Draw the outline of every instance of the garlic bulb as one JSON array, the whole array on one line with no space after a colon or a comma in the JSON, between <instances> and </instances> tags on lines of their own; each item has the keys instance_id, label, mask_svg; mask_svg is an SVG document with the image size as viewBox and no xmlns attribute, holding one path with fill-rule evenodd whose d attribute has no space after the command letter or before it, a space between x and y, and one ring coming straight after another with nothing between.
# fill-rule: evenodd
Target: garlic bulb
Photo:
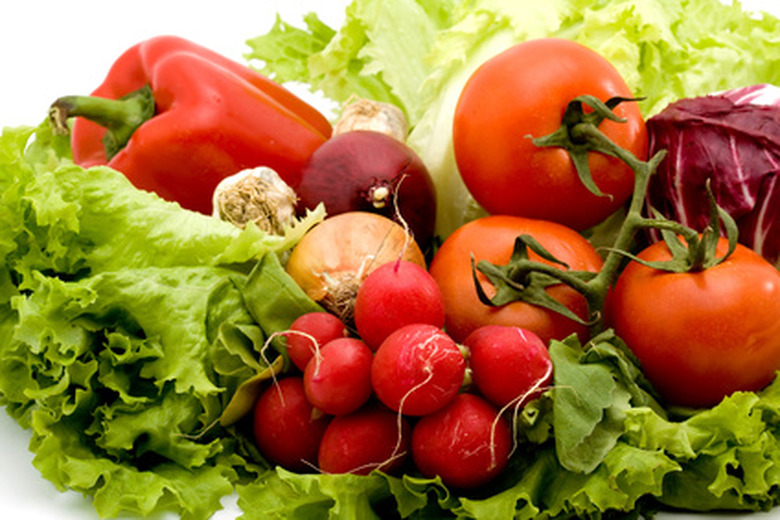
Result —
<instances>
[{"instance_id":1,"label":"garlic bulb","mask_svg":"<svg viewBox=\"0 0 780 520\"><path fill-rule=\"evenodd\" d=\"M243 229L249 221L253 222L261 229L273 234L282 235L286 226L293 224L296 216L295 208L297 197L293 189L283 181L273 169L264 166L241 171L222 180L214 191L213 200L213 216L232 223Z\"/></svg>"},{"instance_id":2,"label":"garlic bulb","mask_svg":"<svg viewBox=\"0 0 780 520\"><path fill-rule=\"evenodd\" d=\"M408 122L403 112L396 105L364 99L358 99L346 105L338 121L334 124L333 131L334 135L356 130L369 130L384 133L405 143L408 133Z\"/></svg>"}]
</instances>

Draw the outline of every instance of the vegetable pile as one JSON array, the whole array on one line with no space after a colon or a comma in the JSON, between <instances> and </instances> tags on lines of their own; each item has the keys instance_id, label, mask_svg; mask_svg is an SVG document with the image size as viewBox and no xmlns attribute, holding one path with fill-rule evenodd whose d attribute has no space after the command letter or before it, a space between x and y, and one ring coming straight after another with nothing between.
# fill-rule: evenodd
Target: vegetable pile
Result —
<instances>
[{"instance_id":1,"label":"vegetable pile","mask_svg":"<svg viewBox=\"0 0 780 520\"><path fill-rule=\"evenodd\" d=\"M278 22L269 33L249 41L257 71L178 38L160 37L134 46L118 60L93 97L67 96L54 103L51 119L37 127L5 128L0 138L0 403L21 426L31 429L35 467L58 487L88 494L102 517L172 511L187 519L207 519L220 509L222 497L236 493L244 518L635 518L665 509L762 511L780 504L780 277L777 265L778 126L780 106L742 106L743 89L780 85L780 20L709 0L495 2L354 0L338 32L309 15L306 30ZM344 105L343 118L332 123L280 85L286 81L303 81ZM112 116L130 111L131 127ZM209 77L208 88L185 79Z\"/></svg>"}]
</instances>

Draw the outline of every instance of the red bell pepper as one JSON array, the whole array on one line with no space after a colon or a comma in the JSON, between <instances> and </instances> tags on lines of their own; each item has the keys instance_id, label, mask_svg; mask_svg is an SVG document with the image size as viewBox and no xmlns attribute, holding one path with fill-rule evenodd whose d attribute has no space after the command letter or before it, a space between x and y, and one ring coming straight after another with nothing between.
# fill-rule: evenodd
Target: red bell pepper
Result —
<instances>
[{"instance_id":1,"label":"red bell pepper","mask_svg":"<svg viewBox=\"0 0 780 520\"><path fill-rule=\"evenodd\" d=\"M311 155L331 134L331 124L314 108L277 83L240 64L179 37L161 36L140 43L127 50L113 65L103 83L89 96L64 96L51 105L52 122L61 129L67 129L67 118L79 116L73 123L71 139L74 161L85 167L105 164L125 174L136 187L151 191L188 209L211 214L212 194L220 180L243 169L260 166L272 167L293 189L299 183L302 167Z\"/></svg>"}]
</instances>

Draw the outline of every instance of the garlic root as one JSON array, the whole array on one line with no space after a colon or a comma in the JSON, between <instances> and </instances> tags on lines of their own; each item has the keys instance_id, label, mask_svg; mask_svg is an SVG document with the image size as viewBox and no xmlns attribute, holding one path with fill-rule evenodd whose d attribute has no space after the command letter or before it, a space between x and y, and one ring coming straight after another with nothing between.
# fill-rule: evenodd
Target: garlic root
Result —
<instances>
[{"instance_id":1,"label":"garlic root","mask_svg":"<svg viewBox=\"0 0 780 520\"><path fill-rule=\"evenodd\" d=\"M278 235L284 234L285 228L295 222L297 196L294 190L282 180L273 169L266 167L259 167L241 171L222 180L214 191L213 200L213 216L232 223L238 227L243 228L251 221L264 231Z\"/></svg>"}]
</instances>

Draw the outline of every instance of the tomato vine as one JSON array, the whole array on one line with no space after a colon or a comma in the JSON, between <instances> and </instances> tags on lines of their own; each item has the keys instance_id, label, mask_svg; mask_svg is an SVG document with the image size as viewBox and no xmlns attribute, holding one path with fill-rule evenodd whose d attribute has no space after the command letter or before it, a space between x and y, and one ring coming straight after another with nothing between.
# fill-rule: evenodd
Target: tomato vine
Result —
<instances>
[{"instance_id":1,"label":"tomato vine","mask_svg":"<svg viewBox=\"0 0 780 520\"><path fill-rule=\"evenodd\" d=\"M701 233L678 222L667 219L650 209L652 216L644 216L643 209L650 179L667 153L663 149L645 161L641 160L629 151L617 145L598 128L605 119L620 122L625 121L614 114L613 109L621 103L638 101L633 98L616 97L603 102L595 96L578 96L569 103L562 119L562 124L555 132L532 140L539 147L561 147L568 151L583 183L595 194L604 196L594 184L588 169L587 155L593 151L619 158L634 171L634 188L627 212L613 245L609 248L602 267L598 272L569 270L567 265L554 257L528 234L517 237L511 259L504 265L497 265L483 260L476 262L472 259L472 270L478 295L483 304L499 307L512 301L524 301L559 313L582 324L590 326L594 335L603 329L603 312L607 293L616 280L623 262L626 257L658 270L674 272L690 272L709 268L725 260L733 251L737 243L737 228L733 219L715 203L712 193L708 190L711 212L710 225ZM649 228L659 229L673 256L669 261L647 262L638 258L629 251L638 232ZM588 303L588 318L584 320L550 296L545 288L562 282L583 295ZM715 252L722 224L730 245L726 255L718 257ZM477 280L477 270L485 275L496 288L496 294L489 298ZM530 259L529 250L549 261L565 269ZM584 105L592 109L586 112Z\"/></svg>"}]
</instances>

